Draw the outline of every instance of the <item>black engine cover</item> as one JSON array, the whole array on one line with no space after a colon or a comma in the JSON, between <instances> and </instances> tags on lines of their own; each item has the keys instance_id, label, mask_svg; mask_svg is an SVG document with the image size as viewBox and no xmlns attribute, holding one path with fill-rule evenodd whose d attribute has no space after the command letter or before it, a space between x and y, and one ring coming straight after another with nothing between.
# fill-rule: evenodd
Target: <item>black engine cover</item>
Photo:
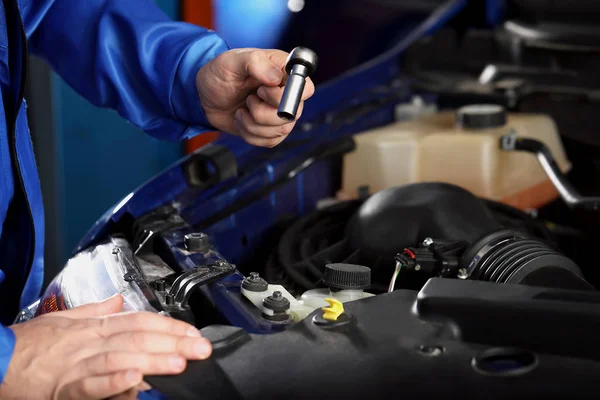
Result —
<instances>
[{"instance_id":1,"label":"black engine cover","mask_svg":"<svg viewBox=\"0 0 600 400\"><path fill-rule=\"evenodd\" d=\"M348 226L348 236L353 246L375 257L382 257L390 259L404 246L410 246L420 242L427 236L438 239L474 241L485 234L503 227L496 222L483 201L468 191L454 185L442 183L419 183L391 188L376 193L363 204Z\"/></svg>"},{"instance_id":2,"label":"black engine cover","mask_svg":"<svg viewBox=\"0 0 600 400\"><path fill-rule=\"evenodd\" d=\"M597 378L600 374L600 352L592 351L582 355L586 348L594 348L594 334L600 326L600 294L446 279L431 279L421 292L399 291L345 304L349 322L330 328L315 324L312 315L285 332L268 335L250 335L238 328L227 326L209 326L202 331L214 344L214 354L208 362L191 362L183 375L172 377L150 377L149 383L173 399L219 399L232 398L255 399L375 398L520 399L575 399L596 398ZM497 370L482 372L473 366L491 349L490 360L503 351L522 353L514 360L498 360ZM413 314L414 310L433 322L425 322ZM515 369L516 364L530 360L532 364ZM544 337L538 346L536 337ZM516 345L523 350L512 350Z\"/></svg>"}]
</instances>

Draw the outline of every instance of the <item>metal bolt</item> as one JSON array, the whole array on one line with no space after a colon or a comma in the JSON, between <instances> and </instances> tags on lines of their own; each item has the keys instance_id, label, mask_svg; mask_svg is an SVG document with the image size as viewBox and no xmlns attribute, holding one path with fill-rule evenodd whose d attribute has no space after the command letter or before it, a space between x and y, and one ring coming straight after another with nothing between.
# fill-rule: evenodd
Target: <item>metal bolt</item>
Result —
<instances>
[{"instance_id":1,"label":"metal bolt","mask_svg":"<svg viewBox=\"0 0 600 400\"><path fill-rule=\"evenodd\" d=\"M263 292L267 291L268 287L268 283L264 279L260 277L259 273L255 272L251 272L248 277L245 278L242 283L242 288L248 290L252 292Z\"/></svg>"},{"instance_id":2,"label":"metal bolt","mask_svg":"<svg viewBox=\"0 0 600 400\"><path fill-rule=\"evenodd\" d=\"M270 320L277 321L288 321L290 317L287 312L290 308L290 301L284 297L281 291L274 291L270 296L266 297L263 301L263 308L266 310L271 310L274 312L271 314L266 314L263 310L263 317Z\"/></svg>"},{"instance_id":3,"label":"metal bolt","mask_svg":"<svg viewBox=\"0 0 600 400\"><path fill-rule=\"evenodd\" d=\"M459 279L468 279L469 277L468 271L464 268L462 268L458 270L457 277Z\"/></svg>"},{"instance_id":4,"label":"metal bolt","mask_svg":"<svg viewBox=\"0 0 600 400\"><path fill-rule=\"evenodd\" d=\"M214 267L221 270L227 270L231 268L231 265L227 262L223 260L218 260L213 264L213 268Z\"/></svg>"},{"instance_id":5,"label":"metal bolt","mask_svg":"<svg viewBox=\"0 0 600 400\"><path fill-rule=\"evenodd\" d=\"M198 233L192 233L184 235L184 243L187 250L191 252L205 252L209 249L209 245L208 236L205 234L200 232Z\"/></svg>"},{"instance_id":6,"label":"metal bolt","mask_svg":"<svg viewBox=\"0 0 600 400\"><path fill-rule=\"evenodd\" d=\"M514 130L510 130L507 134L501 137L501 146L502 150L509 151L511 151L515 150L517 137L516 138L516 133Z\"/></svg>"},{"instance_id":7,"label":"metal bolt","mask_svg":"<svg viewBox=\"0 0 600 400\"><path fill-rule=\"evenodd\" d=\"M420 264L416 264L418 265L415 265L414 269L416 270L414 271L419 271L421 268Z\"/></svg>"},{"instance_id":8,"label":"metal bolt","mask_svg":"<svg viewBox=\"0 0 600 400\"><path fill-rule=\"evenodd\" d=\"M434 243L433 239L429 237L426 237L423 242L423 246L427 247Z\"/></svg>"},{"instance_id":9,"label":"metal bolt","mask_svg":"<svg viewBox=\"0 0 600 400\"><path fill-rule=\"evenodd\" d=\"M171 294L167 294L165 298L165 301L167 305L174 305L174 296Z\"/></svg>"},{"instance_id":10,"label":"metal bolt","mask_svg":"<svg viewBox=\"0 0 600 400\"><path fill-rule=\"evenodd\" d=\"M157 291L165 291L166 287L166 283L165 281L161 279L162 280L157 280L155 283L155 287Z\"/></svg>"}]
</instances>

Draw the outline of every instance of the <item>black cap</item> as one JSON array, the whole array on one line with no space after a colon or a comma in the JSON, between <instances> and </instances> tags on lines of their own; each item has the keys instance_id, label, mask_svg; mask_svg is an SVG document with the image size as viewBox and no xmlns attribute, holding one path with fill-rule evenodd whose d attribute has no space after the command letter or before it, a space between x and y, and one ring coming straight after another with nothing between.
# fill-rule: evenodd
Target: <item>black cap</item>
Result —
<instances>
[{"instance_id":1,"label":"black cap","mask_svg":"<svg viewBox=\"0 0 600 400\"><path fill-rule=\"evenodd\" d=\"M324 272L323 281L328 287L342 290L355 289L364 289L369 287L371 282L371 269L365 266L340 263L336 263L334 264L327 264Z\"/></svg>"},{"instance_id":2,"label":"black cap","mask_svg":"<svg viewBox=\"0 0 600 400\"><path fill-rule=\"evenodd\" d=\"M458 126L467 129L479 129L494 128L504 126L507 121L506 111L501 105L487 104L478 104L474 105L470 105L459 108L456 113L456 122Z\"/></svg>"},{"instance_id":3,"label":"black cap","mask_svg":"<svg viewBox=\"0 0 600 400\"><path fill-rule=\"evenodd\" d=\"M210 248L210 241L208 236L204 233L198 232L200 233L192 233L184 235L184 240L186 249L190 252L194 252L203 253L207 252Z\"/></svg>"},{"instance_id":4,"label":"black cap","mask_svg":"<svg viewBox=\"0 0 600 400\"><path fill-rule=\"evenodd\" d=\"M268 285L267 281L260 277L258 273L254 272L251 272L249 277L245 278L242 283L242 288L249 291L254 292L262 292L268 290Z\"/></svg>"},{"instance_id":5,"label":"black cap","mask_svg":"<svg viewBox=\"0 0 600 400\"><path fill-rule=\"evenodd\" d=\"M288 299L282 295L281 291L276 291L270 296L269 296L263 300L263 306L268 309L273 311L276 313L281 313L287 311L290 307L290 303Z\"/></svg>"}]
</instances>

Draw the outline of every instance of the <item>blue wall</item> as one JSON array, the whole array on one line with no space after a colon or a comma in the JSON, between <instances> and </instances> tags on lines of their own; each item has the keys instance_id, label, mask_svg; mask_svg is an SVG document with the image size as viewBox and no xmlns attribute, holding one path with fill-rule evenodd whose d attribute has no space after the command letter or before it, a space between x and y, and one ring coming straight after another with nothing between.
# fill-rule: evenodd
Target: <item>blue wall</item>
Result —
<instances>
[{"instance_id":1,"label":"blue wall","mask_svg":"<svg viewBox=\"0 0 600 400\"><path fill-rule=\"evenodd\" d=\"M213 0L215 29L227 42L232 47L237 48L246 47L273 48L277 43L280 35L291 13L289 9L287 0Z\"/></svg>"},{"instance_id":2,"label":"blue wall","mask_svg":"<svg viewBox=\"0 0 600 400\"><path fill-rule=\"evenodd\" d=\"M64 237L64 248L59 253L64 262L79 240L102 213L129 192L179 158L182 154L182 144L163 142L151 138L118 116L115 112L94 107L76 93L56 75L52 75L52 108L56 141L55 155L59 173L54 184L58 186L58 210L47 210L47 212L58 212L63 221L62 226L63 232L55 232L49 227L49 234L58 234ZM168 15L175 19L179 18L178 0L155 0Z\"/></svg>"}]
</instances>

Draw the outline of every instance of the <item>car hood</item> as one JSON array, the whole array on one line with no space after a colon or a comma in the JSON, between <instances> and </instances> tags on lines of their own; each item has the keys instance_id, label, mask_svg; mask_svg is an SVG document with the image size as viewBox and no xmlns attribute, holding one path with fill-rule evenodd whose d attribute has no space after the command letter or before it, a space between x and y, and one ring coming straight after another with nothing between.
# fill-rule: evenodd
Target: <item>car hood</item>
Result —
<instances>
[{"instance_id":1,"label":"car hood","mask_svg":"<svg viewBox=\"0 0 600 400\"><path fill-rule=\"evenodd\" d=\"M367 62L353 68L332 80L319 85L314 96L306 104L303 114L291 136L282 144L273 149L254 148L233 135L224 135L212 143L183 158L126 196L102 215L81 240L73 253L77 253L104 238L123 217L137 218L168 203L180 210L192 207L195 221L189 221L198 226L198 220L208 220L234 200L248 195L273 182L282 174L289 173L292 165L299 160L306 160L308 155L316 153L342 138L368 128L390 122L393 114L393 105L411 98L410 80L402 76L398 60L406 49L417 40L436 31L466 6L468 0L453 0L447 2L426 18L422 20L392 48Z\"/></svg>"}]
</instances>

